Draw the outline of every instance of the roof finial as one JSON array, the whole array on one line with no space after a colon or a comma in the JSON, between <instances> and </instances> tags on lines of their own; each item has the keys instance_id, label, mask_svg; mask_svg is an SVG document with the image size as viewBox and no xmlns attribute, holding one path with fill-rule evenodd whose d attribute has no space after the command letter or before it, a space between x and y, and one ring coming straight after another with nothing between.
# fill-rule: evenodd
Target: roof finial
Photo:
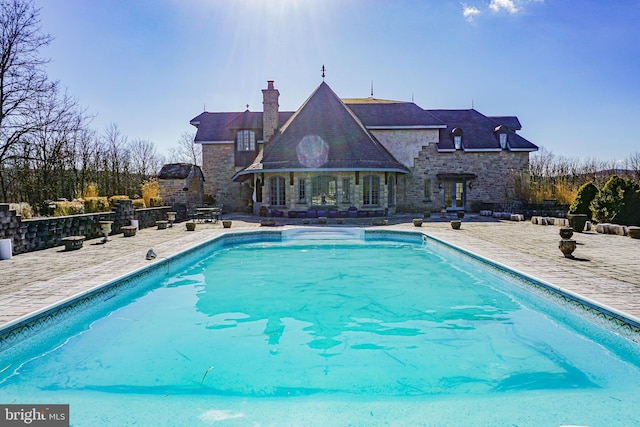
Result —
<instances>
[{"instance_id":1,"label":"roof finial","mask_svg":"<svg viewBox=\"0 0 640 427\"><path fill-rule=\"evenodd\" d=\"M371 93L370 95L372 99L374 95L373 83L373 79L371 82Z\"/></svg>"},{"instance_id":2,"label":"roof finial","mask_svg":"<svg viewBox=\"0 0 640 427\"><path fill-rule=\"evenodd\" d=\"M324 82L326 69L323 63L322 67L321 72L322 70L322 76Z\"/></svg>"},{"instance_id":3,"label":"roof finial","mask_svg":"<svg viewBox=\"0 0 640 427\"><path fill-rule=\"evenodd\" d=\"M246 104L246 109L249 110L249 104Z\"/></svg>"}]
</instances>

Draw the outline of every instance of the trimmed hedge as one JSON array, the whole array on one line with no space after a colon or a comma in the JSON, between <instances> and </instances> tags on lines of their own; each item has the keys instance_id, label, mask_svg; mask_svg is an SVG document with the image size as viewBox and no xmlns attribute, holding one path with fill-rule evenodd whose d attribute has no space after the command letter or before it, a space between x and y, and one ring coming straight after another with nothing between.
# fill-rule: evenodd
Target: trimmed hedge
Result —
<instances>
[{"instance_id":1,"label":"trimmed hedge","mask_svg":"<svg viewBox=\"0 0 640 427\"><path fill-rule=\"evenodd\" d=\"M88 197L84 199L84 207L85 213L109 212L111 208L107 197Z\"/></svg>"}]
</instances>

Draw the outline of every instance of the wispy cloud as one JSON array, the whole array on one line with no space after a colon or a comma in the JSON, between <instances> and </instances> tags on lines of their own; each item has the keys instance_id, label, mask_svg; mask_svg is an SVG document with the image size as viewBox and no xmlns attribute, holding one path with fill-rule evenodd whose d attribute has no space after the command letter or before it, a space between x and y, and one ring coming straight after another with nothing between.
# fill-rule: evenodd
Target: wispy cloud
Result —
<instances>
[{"instance_id":1,"label":"wispy cloud","mask_svg":"<svg viewBox=\"0 0 640 427\"><path fill-rule=\"evenodd\" d=\"M481 12L478 8L464 4L463 5L463 16L468 22L472 22L476 16L480 14Z\"/></svg>"},{"instance_id":2,"label":"wispy cloud","mask_svg":"<svg viewBox=\"0 0 640 427\"><path fill-rule=\"evenodd\" d=\"M504 10L512 14L518 13L519 9L515 4L513 0L491 0L489 7L492 11L497 12Z\"/></svg>"},{"instance_id":3,"label":"wispy cloud","mask_svg":"<svg viewBox=\"0 0 640 427\"><path fill-rule=\"evenodd\" d=\"M488 8L491 12L496 13L505 12L511 15L514 15L523 12L530 3L544 3L544 0L490 0ZM483 9L473 6L467 5L466 3L462 3L463 9L463 18L469 22L473 22L475 18L483 13L484 8L486 8L486 2Z\"/></svg>"}]
</instances>

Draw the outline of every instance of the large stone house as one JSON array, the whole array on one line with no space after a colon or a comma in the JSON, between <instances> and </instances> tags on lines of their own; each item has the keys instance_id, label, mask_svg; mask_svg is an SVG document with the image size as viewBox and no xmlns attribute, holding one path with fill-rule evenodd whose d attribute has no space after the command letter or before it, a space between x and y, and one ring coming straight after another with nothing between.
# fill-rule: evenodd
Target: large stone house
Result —
<instances>
[{"instance_id":1,"label":"large stone house","mask_svg":"<svg viewBox=\"0 0 640 427\"><path fill-rule=\"evenodd\" d=\"M256 213L263 207L285 213L313 210L352 211L386 213L432 210L476 210L485 203L507 202L513 188L513 175L527 171L530 152L537 150L536 146L517 133L521 128L518 118L513 116L488 117L473 109L457 110L425 110L412 102L392 101L373 98L340 99L324 80L296 112L280 112L278 103L279 93L271 80L263 91L263 112L204 112L190 121L197 129L195 142L202 145L205 191L227 210L251 210Z\"/></svg>"}]
</instances>

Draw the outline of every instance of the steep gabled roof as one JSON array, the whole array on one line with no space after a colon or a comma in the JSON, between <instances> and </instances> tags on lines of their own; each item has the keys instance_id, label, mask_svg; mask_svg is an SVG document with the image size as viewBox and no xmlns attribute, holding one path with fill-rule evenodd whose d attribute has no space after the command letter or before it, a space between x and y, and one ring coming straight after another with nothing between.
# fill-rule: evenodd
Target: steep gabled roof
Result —
<instances>
[{"instance_id":1,"label":"steep gabled roof","mask_svg":"<svg viewBox=\"0 0 640 427\"><path fill-rule=\"evenodd\" d=\"M262 161L263 170L287 171L312 169L321 170L333 169L348 170L372 170L408 172L405 166L398 162L366 128L358 118L340 99L325 82L322 82L306 101L281 128L264 150Z\"/></svg>"},{"instance_id":2,"label":"steep gabled roof","mask_svg":"<svg viewBox=\"0 0 640 427\"><path fill-rule=\"evenodd\" d=\"M501 151L500 140L495 128L504 124L508 129L507 140L508 149L512 151L535 151L538 147L519 135L514 131L520 129L519 122L516 117L498 117L492 118L485 116L474 109L464 110L428 110L448 126L441 130L438 146L438 151L455 151L454 143L450 133L457 128L463 131L462 148L466 151Z\"/></svg>"},{"instance_id":3,"label":"steep gabled roof","mask_svg":"<svg viewBox=\"0 0 640 427\"><path fill-rule=\"evenodd\" d=\"M359 102L359 100L348 100L347 106L353 111L368 129L382 129L407 128L422 129L444 128L446 125L431 113L421 108L413 102L387 101L381 102Z\"/></svg>"}]
</instances>

